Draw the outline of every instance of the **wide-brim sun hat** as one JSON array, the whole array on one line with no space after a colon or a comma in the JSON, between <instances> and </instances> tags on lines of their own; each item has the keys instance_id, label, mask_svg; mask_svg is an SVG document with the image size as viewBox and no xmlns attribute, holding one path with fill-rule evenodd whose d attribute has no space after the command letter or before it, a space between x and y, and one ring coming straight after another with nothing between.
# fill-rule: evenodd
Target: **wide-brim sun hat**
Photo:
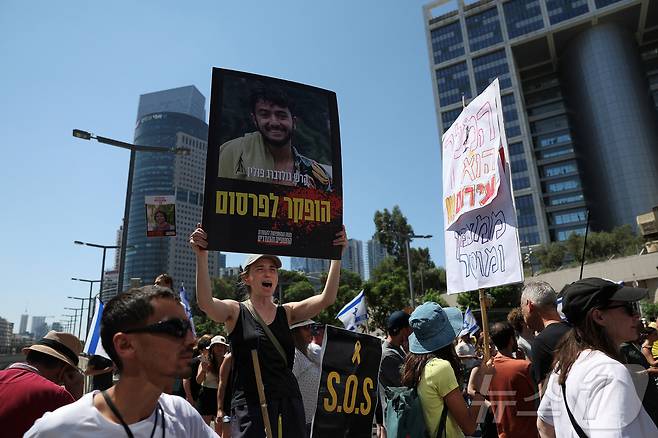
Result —
<instances>
[{"instance_id":1,"label":"wide-brim sun hat","mask_svg":"<svg viewBox=\"0 0 658 438\"><path fill-rule=\"evenodd\" d=\"M82 345L79 339L73 334L62 332L58 332L51 330L39 341L35 344L22 350L23 354L27 354L29 350L37 351L44 354L54 357L76 368L78 367L79 360L78 357L82 351Z\"/></svg>"},{"instance_id":2,"label":"wide-brim sun hat","mask_svg":"<svg viewBox=\"0 0 658 438\"><path fill-rule=\"evenodd\" d=\"M242 273L246 273L250 265L254 264L259 260L263 258L269 259L275 262L275 267L279 268L283 267L280 258L274 255L262 254L252 254L246 257L242 270Z\"/></svg>"},{"instance_id":3,"label":"wide-brim sun hat","mask_svg":"<svg viewBox=\"0 0 658 438\"><path fill-rule=\"evenodd\" d=\"M462 329L463 321L463 314L458 308L452 307L443 308L438 304L434 302L426 302L414 310L409 319L409 324L413 331L409 338L409 351L416 354L424 354L434 352L451 344Z\"/></svg>"}]
</instances>

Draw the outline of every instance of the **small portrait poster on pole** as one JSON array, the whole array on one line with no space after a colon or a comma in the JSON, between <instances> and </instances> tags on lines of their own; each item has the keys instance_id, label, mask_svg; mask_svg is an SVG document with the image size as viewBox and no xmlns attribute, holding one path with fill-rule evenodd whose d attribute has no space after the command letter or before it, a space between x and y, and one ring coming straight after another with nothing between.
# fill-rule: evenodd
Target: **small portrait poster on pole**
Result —
<instances>
[{"instance_id":1,"label":"small portrait poster on pole","mask_svg":"<svg viewBox=\"0 0 658 438\"><path fill-rule=\"evenodd\" d=\"M176 236L175 213L175 196L145 196L146 213L147 237Z\"/></svg>"},{"instance_id":2,"label":"small portrait poster on pole","mask_svg":"<svg viewBox=\"0 0 658 438\"><path fill-rule=\"evenodd\" d=\"M330 259L340 259L340 248L332 246L332 241L342 226L342 179L339 126L336 95L332 91L274 78L218 68L213 69L203 216L203 226L208 234L208 249L235 252L258 253Z\"/></svg>"},{"instance_id":3,"label":"small portrait poster on pole","mask_svg":"<svg viewBox=\"0 0 658 438\"><path fill-rule=\"evenodd\" d=\"M498 78L466 107L442 137L443 185L443 203L447 284L447 293L456 293L509 284L523 281L523 274L516 213L512 192L511 175Z\"/></svg>"}]
</instances>

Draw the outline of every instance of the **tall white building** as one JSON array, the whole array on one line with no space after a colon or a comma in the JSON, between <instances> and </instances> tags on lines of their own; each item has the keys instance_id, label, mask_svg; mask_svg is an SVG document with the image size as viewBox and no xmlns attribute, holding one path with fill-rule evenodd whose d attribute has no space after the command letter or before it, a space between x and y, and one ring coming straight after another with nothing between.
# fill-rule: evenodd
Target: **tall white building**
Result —
<instances>
[{"instance_id":1,"label":"tall white building","mask_svg":"<svg viewBox=\"0 0 658 438\"><path fill-rule=\"evenodd\" d=\"M41 339L47 333L48 329L48 324L44 321L46 321L46 316L33 316L31 326L31 330L30 330L33 335L35 339Z\"/></svg>"},{"instance_id":2,"label":"tall white building","mask_svg":"<svg viewBox=\"0 0 658 438\"><path fill-rule=\"evenodd\" d=\"M348 245L342 256L342 269L353 271L358 274L363 280L365 277L365 272L363 252L363 243L361 240L353 239L348 239Z\"/></svg>"},{"instance_id":3,"label":"tall white building","mask_svg":"<svg viewBox=\"0 0 658 438\"><path fill-rule=\"evenodd\" d=\"M22 314L21 317L19 327L19 332L17 333L21 334L25 333L27 330L28 315L26 314Z\"/></svg>"}]
</instances>

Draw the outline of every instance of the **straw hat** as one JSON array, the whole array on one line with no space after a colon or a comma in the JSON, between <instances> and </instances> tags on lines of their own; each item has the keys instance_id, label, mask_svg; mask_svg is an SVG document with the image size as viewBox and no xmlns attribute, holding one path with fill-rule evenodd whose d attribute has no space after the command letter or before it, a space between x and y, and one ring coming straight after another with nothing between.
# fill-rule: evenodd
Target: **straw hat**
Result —
<instances>
[{"instance_id":1,"label":"straw hat","mask_svg":"<svg viewBox=\"0 0 658 438\"><path fill-rule=\"evenodd\" d=\"M25 355L30 350L37 351L54 357L72 366L77 368L78 364L78 357L82 351L82 345L79 339L74 335L69 333L52 331L51 329L42 339L32 346L24 348L22 351Z\"/></svg>"}]
</instances>

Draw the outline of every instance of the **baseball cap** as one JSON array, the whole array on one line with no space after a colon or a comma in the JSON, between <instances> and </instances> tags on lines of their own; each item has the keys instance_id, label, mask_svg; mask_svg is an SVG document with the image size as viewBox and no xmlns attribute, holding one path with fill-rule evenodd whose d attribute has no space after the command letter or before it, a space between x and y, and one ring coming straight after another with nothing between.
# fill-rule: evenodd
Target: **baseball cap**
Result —
<instances>
[{"instance_id":1,"label":"baseball cap","mask_svg":"<svg viewBox=\"0 0 658 438\"><path fill-rule=\"evenodd\" d=\"M386 328L388 332L397 331L401 329L409 326L409 321L410 315L405 312L400 310L394 312L387 318Z\"/></svg>"},{"instance_id":2,"label":"baseball cap","mask_svg":"<svg viewBox=\"0 0 658 438\"><path fill-rule=\"evenodd\" d=\"M30 350L36 351L56 358L76 368L78 367L78 357L82 351L82 345L79 339L73 334L51 330L42 339L32 346L24 348L22 351L25 355Z\"/></svg>"},{"instance_id":3,"label":"baseball cap","mask_svg":"<svg viewBox=\"0 0 658 438\"><path fill-rule=\"evenodd\" d=\"M426 302L414 310L409 319L409 324L413 331L409 338L409 346L410 352L417 354L431 353L451 344L461 330L463 323L463 317L461 312L458 308L452 307L443 308L438 304L434 302Z\"/></svg>"},{"instance_id":4,"label":"baseball cap","mask_svg":"<svg viewBox=\"0 0 658 438\"><path fill-rule=\"evenodd\" d=\"M273 261L277 268L281 268L282 264L281 260L276 256L272 255L260 254L252 254L247 257L243 265L243 273L247 272L248 267L256 262L262 258L267 258Z\"/></svg>"},{"instance_id":5,"label":"baseball cap","mask_svg":"<svg viewBox=\"0 0 658 438\"><path fill-rule=\"evenodd\" d=\"M311 320L312 319L308 319L296 323L290 326L290 329L294 329L297 328L312 325L310 326L315 325L315 321Z\"/></svg>"},{"instance_id":6,"label":"baseball cap","mask_svg":"<svg viewBox=\"0 0 658 438\"><path fill-rule=\"evenodd\" d=\"M647 289L631 287L608 280L600 278L586 278L567 285L562 291L563 299L562 311L571 323L577 323L581 321L590 309L597 307L602 307L612 301L633 302L644 298L649 294Z\"/></svg>"},{"instance_id":7,"label":"baseball cap","mask_svg":"<svg viewBox=\"0 0 658 438\"><path fill-rule=\"evenodd\" d=\"M212 345L221 344L226 346L230 345L226 342L226 338L220 335L217 335L212 338L209 345L206 349L210 349L214 346Z\"/></svg>"}]
</instances>

